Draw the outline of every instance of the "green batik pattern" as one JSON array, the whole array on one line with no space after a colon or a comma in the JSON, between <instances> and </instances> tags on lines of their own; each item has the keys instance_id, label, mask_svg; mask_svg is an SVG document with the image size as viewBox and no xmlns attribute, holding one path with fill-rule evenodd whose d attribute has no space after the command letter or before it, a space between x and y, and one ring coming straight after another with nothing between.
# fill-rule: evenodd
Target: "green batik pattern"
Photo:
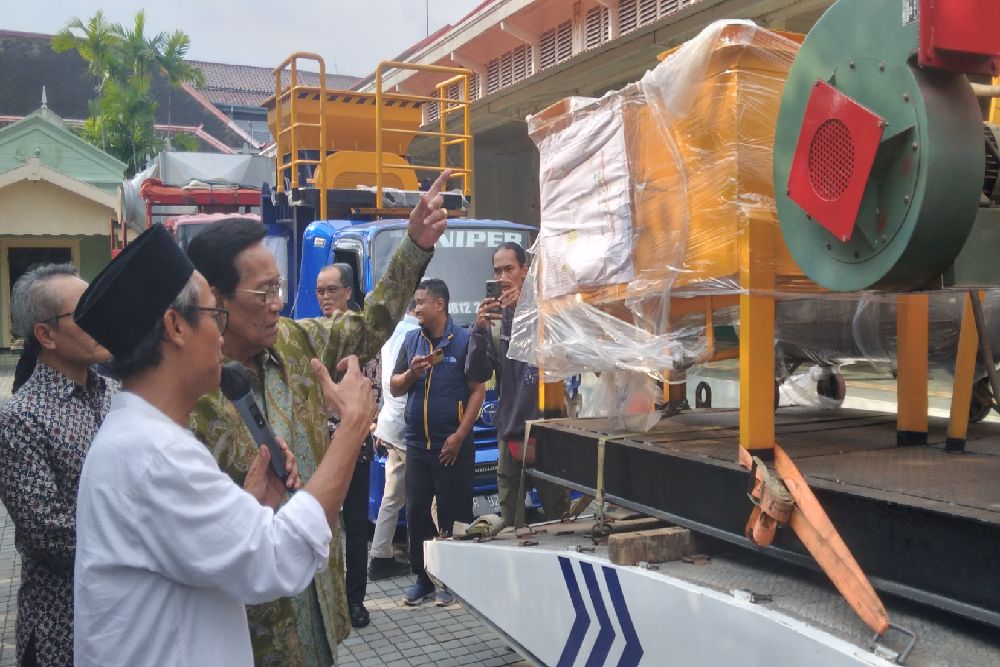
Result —
<instances>
[{"instance_id":1,"label":"green batik pattern","mask_svg":"<svg viewBox=\"0 0 1000 667\"><path fill-rule=\"evenodd\" d=\"M356 353L363 363L378 354L403 314L432 254L421 251L406 237L374 290L366 297L364 311L343 313L327 318L300 320L280 319L276 345L260 355L252 388L256 402L261 405L274 432L285 440L296 456L303 483L309 480L328 447L327 414L320 388L309 365L310 358L320 358L332 372L340 358ZM347 637L351 630L346 601L342 539L339 528L333 531L328 568L319 571L310 587L298 596L246 607L256 666L327 667L332 663L337 644ZM222 469L241 487L258 449L234 407L218 390L200 398L192 414L191 427L199 439L207 444Z\"/></svg>"}]
</instances>

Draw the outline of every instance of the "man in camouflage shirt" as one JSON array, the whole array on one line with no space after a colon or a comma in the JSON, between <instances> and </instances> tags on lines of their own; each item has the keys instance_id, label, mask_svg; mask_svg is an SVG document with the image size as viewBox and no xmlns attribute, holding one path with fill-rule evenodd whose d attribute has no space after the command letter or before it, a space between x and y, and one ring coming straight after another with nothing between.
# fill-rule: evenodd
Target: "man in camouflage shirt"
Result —
<instances>
[{"instance_id":1,"label":"man in camouflage shirt","mask_svg":"<svg viewBox=\"0 0 1000 667\"><path fill-rule=\"evenodd\" d=\"M76 545L76 499L83 459L120 385L100 375L91 366L108 360L109 353L74 323L72 315L86 284L71 264L41 266L26 272L13 286L12 315L15 332L25 338L25 371L34 366L32 373L0 411L0 496L15 525L15 545L23 561L16 630L18 665L53 667L73 665L73 576Z\"/></svg>"},{"instance_id":2,"label":"man in camouflage shirt","mask_svg":"<svg viewBox=\"0 0 1000 667\"><path fill-rule=\"evenodd\" d=\"M252 391L276 435L283 437L295 454L303 481L308 480L328 445L327 414L320 389L309 366L309 359L317 358L333 372L339 360L354 353L364 362L376 355L400 318L432 254L433 246L446 228L446 214L439 191L450 175L446 170L411 212L407 237L403 239L378 284L367 297L362 312L344 312L331 317L295 321L278 316L283 304L283 285L275 258L261 241L265 229L258 223L237 220L212 224L192 241L187 251L196 269L207 278L220 306L229 310L229 322L223 345L223 355L244 365L253 373ZM330 567L318 573L312 585L299 596L248 607L248 620L257 666L326 667L335 661L337 645L351 632L346 601L343 556L338 530L330 546ZM191 422L197 437L211 449L220 466L240 485L258 449L233 405L217 391L202 397L194 409Z\"/></svg>"}]
</instances>

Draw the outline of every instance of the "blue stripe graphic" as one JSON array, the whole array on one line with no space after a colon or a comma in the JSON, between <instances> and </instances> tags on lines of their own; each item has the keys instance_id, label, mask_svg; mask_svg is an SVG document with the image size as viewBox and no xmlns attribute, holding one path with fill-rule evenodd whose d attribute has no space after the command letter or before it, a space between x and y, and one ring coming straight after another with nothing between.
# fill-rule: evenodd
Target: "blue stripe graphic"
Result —
<instances>
[{"instance_id":1,"label":"blue stripe graphic","mask_svg":"<svg viewBox=\"0 0 1000 667\"><path fill-rule=\"evenodd\" d=\"M626 644L617 667L636 667L644 654L628 610L617 573L613 568L603 567L605 579L614 609L624 636Z\"/></svg>"},{"instance_id":2,"label":"blue stripe graphic","mask_svg":"<svg viewBox=\"0 0 1000 667\"><path fill-rule=\"evenodd\" d=\"M558 557L559 562L571 601L576 613L576 617L556 667L570 667L574 664L585 636L590 624L590 618L584 605L580 590L570 560L564 557Z\"/></svg>"},{"instance_id":3,"label":"blue stripe graphic","mask_svg":"<svg viewBox=\"0 0 1000 667\"><path fill-rule=\"evenodd\" d=\"M580 560L580 566L592 600L600 629L585 667L599 667L604 664L616 635L612 624L601 592L598 584L593 565Z\"/></svg>"}]
</instances>

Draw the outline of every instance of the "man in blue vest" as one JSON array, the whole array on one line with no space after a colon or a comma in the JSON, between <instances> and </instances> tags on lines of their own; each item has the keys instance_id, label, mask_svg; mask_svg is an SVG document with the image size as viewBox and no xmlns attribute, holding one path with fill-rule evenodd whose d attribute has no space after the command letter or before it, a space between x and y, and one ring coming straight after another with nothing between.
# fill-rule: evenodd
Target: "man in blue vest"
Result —
<instances>
[{"instance_id":1,"label":"man in blue vest","mask_svg":"<svg viewBox=\"0 0 1000 667\"><path fill-rule=\"evenodd\" d=\"M423 543L437 534L431 515L432 498L437 497L437 517L441 533L450 535L455 521L471 522L474 458L473 426L478 417L485 394L485 382L492 372L486 355L469 356L470 331L454 324L448 314L449 292L445 282L428 278L419 284L414 294L416 318L421 327L406 334L389 383L392 396L408 396L404 415L406 452L405 488L410 562L418 581L404 594L403 603L414 606L433 596L438 607L450 604L453 598L447 590L438 591L424 569Z\"/></svg>"}]
</instances>

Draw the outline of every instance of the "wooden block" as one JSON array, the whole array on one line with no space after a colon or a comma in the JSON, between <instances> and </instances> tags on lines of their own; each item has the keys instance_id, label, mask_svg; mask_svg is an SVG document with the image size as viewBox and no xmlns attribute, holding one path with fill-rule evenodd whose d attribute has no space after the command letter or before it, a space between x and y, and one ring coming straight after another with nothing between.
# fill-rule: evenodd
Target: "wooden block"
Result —
<instances>
[{"instance_id":1,"label":"wooden block","mask_svg":"<svg viewBox=\"0 0 1000 667\"><path fill-rule=\"evenodd\" d=\"M643 517L641 518L622 520L617 520L610 524L611 532L615 534L642 531L646 531L658 528L665 527L669 525L666 521L653 517Z\"/></svg>"},{"instance_id":2,"label":"wooden block","mask_svg":"<svg viewBox=\"0 0 1000 667\"><path fill-rule=\"evenodd\" d=\"M620 565L635 565L640 562L658 563L679 559L688 552L690 543L690 530L679 527L666 527L627 533L611 535L608 540L609 557L612 563Z\"/></svg>"}]
</instances>

